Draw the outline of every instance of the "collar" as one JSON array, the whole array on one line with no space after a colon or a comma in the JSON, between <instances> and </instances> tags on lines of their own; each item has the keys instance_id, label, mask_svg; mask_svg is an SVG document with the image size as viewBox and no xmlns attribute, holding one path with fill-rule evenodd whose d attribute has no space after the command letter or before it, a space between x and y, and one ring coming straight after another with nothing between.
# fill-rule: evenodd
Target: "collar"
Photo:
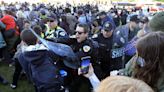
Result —
<instances>
[{"instance_id":1,"label":"collar","mask_svg":"<svg viewBox=\"0 0 164 92\"><path fill-rule=\"evenodd\" d=\"M31 45L26 47L25 50L26 51L34 51L43 50L47 50L49 49L42 44L37 44L35 45Z\"/></svg>"}]
</instances>

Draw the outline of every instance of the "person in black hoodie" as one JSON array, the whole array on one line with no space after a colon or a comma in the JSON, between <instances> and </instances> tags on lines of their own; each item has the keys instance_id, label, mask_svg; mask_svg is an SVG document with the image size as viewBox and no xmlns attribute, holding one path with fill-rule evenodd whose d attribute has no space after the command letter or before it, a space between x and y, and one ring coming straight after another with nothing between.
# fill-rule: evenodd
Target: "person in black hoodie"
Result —
<instances>
[{"instance_id":1,"label":"person in black hoodie","mask_svg":"<svg viewBox=\"0 0 164 92\"><path fill-rule=\"evenodd\" d=\"M48 50L49 49L42 44L40 43L39 42L36 36L32 33L32 29L25 29L27 30L23 30L21 34L21 38L22 40L27 46L24 47L24 51L22 52L18 58L19 61L22 67L26 73L28 78L32 81L35 86L36 92L63 92L61 91L62 87L62 79L59 72L57 65L54 64L54 60L55 60L58 58L57 55L52 52ZM41 33L41 32L36 30L35 31L39 36Z\"/></svg>"}]
</instances>

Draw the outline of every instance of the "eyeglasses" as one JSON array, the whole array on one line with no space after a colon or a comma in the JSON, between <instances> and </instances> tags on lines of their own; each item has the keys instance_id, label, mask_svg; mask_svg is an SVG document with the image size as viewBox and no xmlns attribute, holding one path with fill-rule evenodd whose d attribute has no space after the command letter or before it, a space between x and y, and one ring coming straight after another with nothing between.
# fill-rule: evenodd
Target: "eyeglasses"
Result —
<instances>
[{"instance_id":1,"label":"eyeglasses","mask_svg":"<svg viewBox=\"0 0 164 92\"><path fill-rule=\"evenodd\" d=\"M82 33L86 33L85 32L81 32L77 31L75 32L78 33L80 36Z\"/></svg>"}]
</instances>

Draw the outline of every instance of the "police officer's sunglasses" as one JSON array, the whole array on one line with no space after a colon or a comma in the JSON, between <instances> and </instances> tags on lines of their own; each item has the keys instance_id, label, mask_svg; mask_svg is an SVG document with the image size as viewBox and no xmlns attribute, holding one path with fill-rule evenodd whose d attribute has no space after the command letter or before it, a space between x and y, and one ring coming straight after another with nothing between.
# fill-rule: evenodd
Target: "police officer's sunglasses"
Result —
<instances>
[{"instance_id":1,"label":"police officer's sunglasses","mask_svg":"<svg viewBox=\"0 0 164 92\"><path fill-rule=\"evenodd\" d=\"M75 33L81 35L82 33L86 33L84 32L75 31Z\"/></svg>"}]
</instances>

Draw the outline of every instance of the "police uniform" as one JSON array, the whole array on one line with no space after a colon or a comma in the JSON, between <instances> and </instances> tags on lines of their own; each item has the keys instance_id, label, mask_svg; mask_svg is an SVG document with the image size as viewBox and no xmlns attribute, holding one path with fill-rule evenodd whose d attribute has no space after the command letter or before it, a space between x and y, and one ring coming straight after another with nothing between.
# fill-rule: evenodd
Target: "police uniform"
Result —
<instances>
[{"instance_id":1,"label":"police uniform","mask_svg":"<svg viewBox=\"0 0 164 92\"><path fill-rule=\"evenodd\" d=\"M86 56L91 56L93 52L93 47L90 41L88 40L85 41L81 43L75 43L73 47L72 45L74 51L80 60L82 60L80 59Z\"/></svg>"},{"instance_id":2,"label":"police uniform","mask_svg":"<svg viewBox=\"0 0 164 92\"><path fill-rule=\"evenodd\" d=\"M98 34L96 35L98 36L93 37L94 40L98 42L100 47L99 48L99 54L98 58L101 63L101 67L103 71L103 72L106 76L106 73L110 71L110 67L111 63L110 65L111 59L111 52L113 41L113 36L109 37L110 38L105 38L102 33Z\"/></svg>"},{"instance_id":3,"label":"police uniform","mask_svg":"<svg viewBox=\"0 0 164 92\"><path fill-rule=\"evenodd\" d=\"M52 37L52 39L57 38L63 38L68 37L68 35L65 30L58 26L53 30L48 30L45 34L45 38L51 39Z\"/></svg>"},{"instance_id":4,"label":"police uniform","mask_svg":"<svg viewBox=\"0 0 164 92\"><path fill-rule=\"evenodd\" d=\"M106 77L110 75L110 71L115 70L122 68L121 56L119 57L113 57L113 50L115 47L115 45L114 31L111 36L107 38L106 39L103 35L103 33L102 33L95 35L91 38L94 38L92 39L98 42L100 47L99 48L99 57L98 55L99 60L101 63L101 67L103 71L104 75L104 77ZM103 30L108 32L112 30L112 24L109 22L108 22L104 24L103 29Z\"/></svg>"},{"instance_id":5,"label":"police uniform","mask_svg":"<svg viewBox=\"0 0 164 92\"><path fill-rule=\"evenodd\" d=\"M60 38L56 40L55 41L59 43L63 43L71 46L74 52L77 56L79 59L80 60L85 57L89 56L91 58L91 62L94 63L98 63L96 62L97 58L96 58L98 54L98 43L94 41L91 39L87 39L84 41L80 43L79 44L75 38Z\"/></svg>"},{"instance_id":6,"label":"police uniform","mask_svg":"<svg viewBox=\"0 0 164 92\"><path fill-rule=\"evenodd\" d=\"M82 60L82 58L89 57L90 57L90 61L92 64L96 74L98 77L102 75L100 75L101 73L101 71L100 71L96 61L97 61L98 49L94 43L91 39L87 39L81 43L77 43L77 41L72 47L74 51L78 57L81 62ZM73 83L71 88L70 91L71 92L80 92L78 91L85 92L90 92L92 91L91 86L91 85L88 79L83 76L75 76L75 78L74 78L72 83Z\"/></svg>"}]
</instances>

